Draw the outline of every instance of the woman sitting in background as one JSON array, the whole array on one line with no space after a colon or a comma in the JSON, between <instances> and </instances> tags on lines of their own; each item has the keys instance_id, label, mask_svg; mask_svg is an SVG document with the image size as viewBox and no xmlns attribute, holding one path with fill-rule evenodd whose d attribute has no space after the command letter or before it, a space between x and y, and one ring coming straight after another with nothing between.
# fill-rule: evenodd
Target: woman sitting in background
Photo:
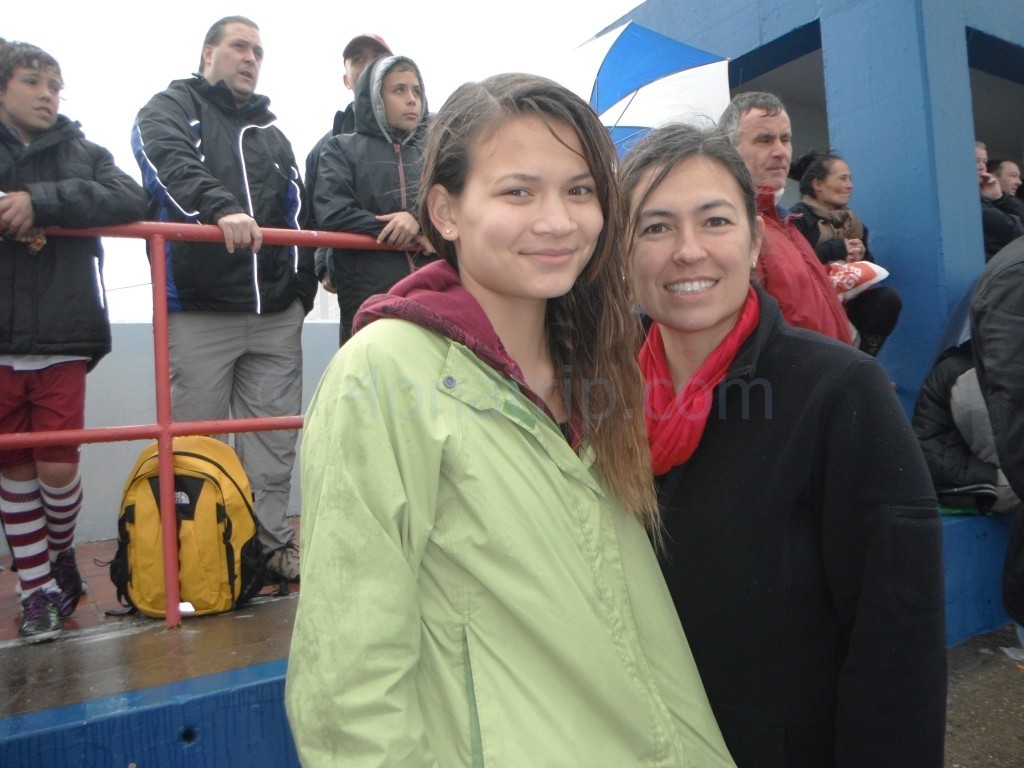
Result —
<instances>
[{"instance_id":1,"label":"woman sitting in background","mask_svg":"<svg viewBox=\"0 0 1024 768\"><path fill-rule=\"evenodd\" d=\"M875 261L867 247L868 230L848 206L853 187L852 176L848 165L838 154L812 151L799 158L790 169L790 177L798 181L802 200L790 209L791 213L804 215L793 221L815 250L822 263L828 265L838 262ZM876 285L843 302L848 316L860 335L859 349L876 356L898 321L902 305L899 294L891 287Z\"/></svg>"}]
</instances>

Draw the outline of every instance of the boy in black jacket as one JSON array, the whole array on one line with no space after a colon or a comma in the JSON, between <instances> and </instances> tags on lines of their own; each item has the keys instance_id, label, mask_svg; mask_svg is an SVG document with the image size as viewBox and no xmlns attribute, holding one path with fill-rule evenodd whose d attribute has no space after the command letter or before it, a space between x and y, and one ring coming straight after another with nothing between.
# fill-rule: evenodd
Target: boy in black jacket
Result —
<instances>
[{"instance_id":1,"label":"boy in black jacket","mask_svg":"<svg viewBox=\"0 0 1024 768\"><path fill-rule=\"evenodd\" d=\"M147 200L139 184L117 168L109 151L85 140L77 124L58 114L63 83L59 65L51 56L33 45L0 41L0 214L0 434L82 428L84 424L85 374L110 350L111 336L101 276L102 249L98 238L44 237L42 227L79 228L110 225L144 218ZM19 638L30 643L51 640L61 633L61 619L72 615L85 588L76 564L73 547L75 522L82 503L78 445L63 445L0 451L0 513L18 572L23 610Z\"/></svg>"},{"instance_id":2,"label":"boy in black jacket","mask_svg":"<svg viewBox=\"0 0 1024 768\"><path fill-rule=\"evenodd\" d=\"M375 60L361 75L356 87L355 110L355 133L336 135L325 144L319 162L319 176L312 205L316 220L322 230L367 234L397 249L377 251L334 249L332 272L341 312L340 342L344 344L350 336L352 320L363 301L374 294L387 292L394 284L417 268L416 251L399 250L419 244L428 255L435 253L422 233L415 215L418 199L427 108L421 75L412 60L402 56L388 56Z\"/></svg>"}]
</instances>

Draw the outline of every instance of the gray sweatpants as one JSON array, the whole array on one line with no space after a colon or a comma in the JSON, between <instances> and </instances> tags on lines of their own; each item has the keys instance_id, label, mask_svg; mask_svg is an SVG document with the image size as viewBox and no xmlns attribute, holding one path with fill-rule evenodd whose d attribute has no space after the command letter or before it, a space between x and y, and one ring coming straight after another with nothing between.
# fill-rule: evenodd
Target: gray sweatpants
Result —
<instances>
[{"instance_id":1,"label":"gray sweatpants","mask_svg":"<svg viewBox=\"0 0 1024 768\"><path fill-rule=\"evenodd\" d=\"M286 311L270 314L222 312L174 312L169 314L169 341L173 419L183 421L298 415L301 411L302 383L301 330L305 312L297 299ZM268 554L288 544L295 536L287 522L291 477L295 456L296 430L236 433L233 443L253 488L260 540Z\"/></svg>"},{"instance_id":2,"label":"gray sweatpants","mask_svg":"<svg viewBox=\"0 0 1024 768\"><path fill-rule=\"evenodd\" d=\"M950 409L955 425L973 454L982 461L997 467L997 481L996 486L998 497L992 507L993 512L1006 512L1015 508L1020 501L1015 494L1000 466L994 435L986 404L981 389L976 370L972 367L959 376L951 389L950 396Z\"/></svg>"}]
</instances>

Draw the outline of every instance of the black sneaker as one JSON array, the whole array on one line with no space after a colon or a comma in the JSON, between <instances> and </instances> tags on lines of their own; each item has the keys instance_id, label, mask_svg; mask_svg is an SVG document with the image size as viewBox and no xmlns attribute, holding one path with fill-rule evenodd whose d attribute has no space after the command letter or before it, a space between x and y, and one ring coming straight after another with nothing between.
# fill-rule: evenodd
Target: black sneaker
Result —
<instances>
[{"instance_id":1,"label":"black sneaker","mask_svg":"<svg viewBox=\"0 0 1024 768\"><path fill-rule=\"evenodd\" d=\"M61 594L42 589L38 589L22 600L23 618L19 631L19 639L25 642L35 643L53 640L61 634L61 622L57 604Z\"/></svg>"},{"instance_id":2,"label":"black sneaker","mask_svg":"<svg viewBox=\"0 0 1024 768\"><path fill-rule=\"evenodd\" d=\"M77 566L73 547L58 554L56 561L53 566L53 574L60 591L58 598L58 611L61 618L70 617L74 612L85 590L85 586Z\"/></svg>"},{"instance_id":3,"label":"black sneaker","mask_svg":"<svg viewBox=\"0 0 1024 768\"><path fill-rule=\"evenodd\" d=\"M291 541L286 546L273 552L266 561L268 572L273 579L297 583L300 579L300 550L297 542Z\"/></svg>"}]
</instances>

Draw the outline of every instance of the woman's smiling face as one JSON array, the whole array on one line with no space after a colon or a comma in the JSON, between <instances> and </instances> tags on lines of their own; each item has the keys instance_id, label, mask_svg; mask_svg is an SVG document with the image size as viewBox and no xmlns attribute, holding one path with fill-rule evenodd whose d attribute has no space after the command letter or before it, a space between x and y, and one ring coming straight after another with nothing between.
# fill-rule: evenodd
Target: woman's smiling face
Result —
<instances>
[{"instance_id":1,"label":"woman's smiling face","mask_svg":"<svg viewBox=\"0 0 1024 768\"><path fill-rule=\"evenodd\" d=\"M715 160L700 156L684 159L670 170L661 183L649 193L640 210L635 207L651 180L661 170L658 166L649 170L634 191L635 234L632 246L632 274L636 298L649 316L663 328L664 333L698 334L708 345L717 345L735 325L747 295L752 266L759 251L763 226L759 218L752 229L740 186L725 167Z\"/></svg>"},{"instance_id":2,"label":"woman's smiling face","mask_svg":"<svg viewBox=\"0 0 1024 768\"><path fill-rule=\"evenodd\" d=\"M571 127L555 120L546 123L538 117L517 117L506 122L492 137L473 148L471 169L462 193L456 197L439 188L429 193L444 200L445 219L434 223L455 243L460 277L464 285L486 310L523 303L540 304L567 293L592 256L604 225L604 216L579 139Z\"/></svg>"}]
</instances>

